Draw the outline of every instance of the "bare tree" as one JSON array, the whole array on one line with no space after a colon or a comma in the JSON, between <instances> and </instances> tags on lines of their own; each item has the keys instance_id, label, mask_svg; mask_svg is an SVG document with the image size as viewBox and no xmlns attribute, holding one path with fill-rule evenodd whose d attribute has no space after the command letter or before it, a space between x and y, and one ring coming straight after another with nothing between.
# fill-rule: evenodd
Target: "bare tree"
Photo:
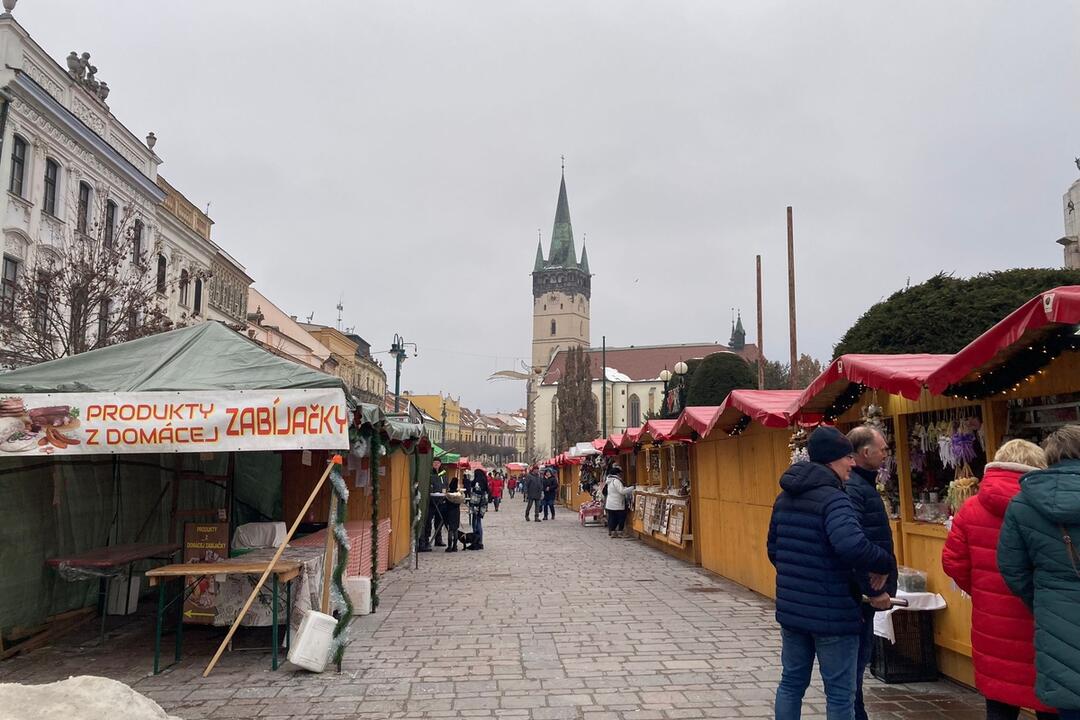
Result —
<instances>
[{"instance_id":1,"label":"bare tree","mask_svg":"<svg viewBox=\"0 0 1080 720\"><path fill-rule=\"evenodd\" d=\"M13 288L5 288L0 300L0 336L4 341L5 364L16 366L52 360L172 329L177 326L167 317L168 280L162 273L151 272L148 266L149 232L130 204L121 206L104 198L94 202L80 192L68 207L76 209L74 222L65 222L49 241L37 243L31 263L18 275Z\"/></svg>"}]
</instances>

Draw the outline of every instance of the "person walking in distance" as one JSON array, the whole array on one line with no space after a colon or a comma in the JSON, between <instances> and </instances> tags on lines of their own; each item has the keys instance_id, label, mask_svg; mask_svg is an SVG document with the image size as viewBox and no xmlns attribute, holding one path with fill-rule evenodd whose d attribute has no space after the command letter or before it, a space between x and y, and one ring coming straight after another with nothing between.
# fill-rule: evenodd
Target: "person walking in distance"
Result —
<instances>
[{"instance_id":1,"label":"person walking in distance","mask_svg":"<svg viewBox=\"0 0 1080 720\"><path fill-rule=\"evenodd\" d=\"M1031 612L1018 597L1012 594L998 570L996 553L1005 514L1011 500L1020 490L1020 479L1024 474L1046 468L1046 456L1042 449L1027 440L1015 439L1004 443L986 466L976 496L967 500L955 514L942 554L942 568L972 600L971 645L976 687L985 698L987 720L1016 720L1022 707L1032 708L1044 720L1057 717L1052 708L1039 701L1035 693L1034 621Z\"/></svg>"},{"instance_id":2,"label":"person walking in distance","mask_svg":"<svg viewBox=\"0 0 1080 720\"><path fill-rule=\"evenodd\" d=\"M504 480L500 473L494 472L488 479L488 483L491 501L495 511L498 512L501 502L503 496Z\"/></svg>"},{"instance_id":3,"label":"person walking in distance","mask_svg":"<svg viewBox=\"0 0 1080 720\"><path fill-rule=\"evenodd\" d=\"M606 495L605 504L609 536L613 538L622 538L625 530L627 511L627 499L632 494L633 490L624 486L622 480L622 468L614 462L610 467L605 482Z\"/></svg>"},{"instance_id":4,"label":"person walking in distance","mask_svg":"<svg viewBox=\"0 0 1080 720\"><path fill-rule=\"evenodd\" d=\"M548 466L544 471L542 489L543 494L542 498L543 516L543 520L548 520L550 510L550 519L554 519L555 513L555 502L558 490L558 480L555 470Z\"/></svg>"},{"instance_id":5,"label":"person walking in distance","mask_svg":"<svg viewBox=\"0 0 1080 720\"><path fill-rule=\"evenodd\" d=\"M438 547L447 545L442 540L442 532L445 521L447 501L445 499L446 484L445 475L441 469L441 463L438 459L432 462L432 470L429 488L429 498L424 533L417 548L418 552L430 552L433 544Z\"/></svg>"},{"instance_id":6,"label":"person walking in distance","mask_svg":"<svg viewBox=\"0 0 1080 720\"><path fill-rule=\"evenodd\" d=\"M1008 587L1034 613L1035 692L1040 702L1057 709L1062 720L1080 720L1080 551L1077 547L1080 542L1080 425L1068 425L1050 434L1043 445L1049 467L1024 474L1020 480L1020 490L1006 510L997 548L997 565Z\"/></svg>"},{"instance_id":7,"label":"person walking in distance","mask_svg":"<svg viewBox=\"0 0 1080 720\"><path fill-rule=\"evenodd\" d=\"M458 477L454 477L447 483L445 511L444 519L447 531L447 546L445 552L458 552L458 547L461 506L465 500L464 483Z\"/></svg>"},{"instance_id":8,"label":"person walking in distance","mask_svg":"<svg viewBox=\"0 0 1080 720\"><path fill-rule=\"evenodd\" d=\"M482 520L490 499L490 490L487 475L483 469L474 470L472 481L466 484L467 498L471 519L472 541L466 550L480 550L484 549Z\"/></svg>"},{"instance_id":9,"label":"person walking in distance","mask_svg":"<svg viewBox=\"0 0 1080 720\"><path fill-rule=\"evenodd\" d=\"M855 465L844 487L851 501L856 515L868 540L889 554L895 565L895 557L892 532L884 502L877 490L877 475L889 454L889 446L881 432L875 428L865 425L854 428L846 436L853 446ZM870 660L874 639L873 624L875 612L891 608L891 598L897 592L897 577L895 572L890 574L884 587L878 590L872 589L868 572L859 572L857 578L861 593L869 599L862 607L863 623L860 638L854 702L854 720L868 720L863 697L863 677Z\"/></svg>"},{"instance_id":10,"label":"person walking in distance","mask_svg":"<svg viewBox=\"0 0 1080 720\"><path fill-rule=\"evenodd\" d=\"M524 494L526 502L525 518L528 522L530 510L534 512L534 521L540 522L540 507L543 495L543 482L538 472L534 469L525 477L525 487Z\"/></svg>"},{"instance_id":11,"label":"person walking in distance","mask_svg":"<svg viewBox=\"0 0 1080 720\"><path fill-rule=\"evenodd\" d=\"M508 491L510 499L513 499L515 495L518 483L518 479L516 475L511 475L506 482L506 487Z\"/></svg>"},{"instance_id":12,"label":"person walking in distance","mask_svg":"<svg viewBox=\"0 0 1080 720\"><path fill-rule=\"evenodd\" d=\"M849 720L853 718L860 636L863 630L862 593L854 581L855 573L869 572L870 589L878 594L896 568L893 556L867 539L843 485L855 464L853 446L844 435L833 427L819 426L808 439L809 461L796 462L780 477L781 492L774 503L767 540L768 559L776 568L776 618L782 629L781 677L776 693L775 720L798 720L816 657L825 687L827 720Z\"/></svg>"}]
</instances>

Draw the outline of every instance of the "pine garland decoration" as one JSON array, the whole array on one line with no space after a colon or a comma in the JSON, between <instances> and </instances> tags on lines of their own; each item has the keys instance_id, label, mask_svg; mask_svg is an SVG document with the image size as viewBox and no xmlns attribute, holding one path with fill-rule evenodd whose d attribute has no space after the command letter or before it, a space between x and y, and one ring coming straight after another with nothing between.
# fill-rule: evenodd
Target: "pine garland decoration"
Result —
<instances>
[{"instance_id":1,"label":"pine garland decoration","mask_svg":"<svg viewBox=\"0 0 1080 720\"><path fill-rule=\"evenodd\" d=\"M379 515L380 475L379 471L380 455L382 451L381 440L378 432L373 432L370 438L370 468L372 488L371 531L371 571L370 575L371 601L371 612L375 613L379 603L378 594L378 557Z\"/></svg>"},{"instance_id":2,"label":"pine garland decoration","mask_svg":"<svg viewBox=\"0 0 1080 720\"><path fill-rule=\"evenodd\" d=\"M335 466L331 474L332 490L337 497L334 535L337 546L337 557L332 576L333 586L344 603L344 611L340 614L332 635L334 651L333 660L340 672L347 639L345 635L354 613L354 607L344 584L344 575L347 567L349 551L348 537L345 525L347 518L348 490L340 471L340 466Z\"/></svg>"}]
</instances>

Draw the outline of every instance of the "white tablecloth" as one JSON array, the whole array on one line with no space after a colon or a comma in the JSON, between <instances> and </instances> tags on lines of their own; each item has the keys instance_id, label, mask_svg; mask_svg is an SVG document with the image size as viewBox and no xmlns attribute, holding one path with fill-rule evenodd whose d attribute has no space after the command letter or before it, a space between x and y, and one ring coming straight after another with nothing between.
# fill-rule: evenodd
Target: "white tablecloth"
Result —
<instances>
[{"instance_id":1,"label":"white tablecloth","mask_svg":"<svg viewBox=\"0 0 1080 720\"><path fill-rule=\"evenodd\" d=\"M895 643L895 634L892 621L892 614L897 611L930 611L944 609L946 605L946 601L940 594L925 592L912 593L898 590L896 597L908 600L908 607L895 607L889 610L875 613L874 622L874 632L876 636L887 639L891 643Z\"/></svg>"}]
</instances>

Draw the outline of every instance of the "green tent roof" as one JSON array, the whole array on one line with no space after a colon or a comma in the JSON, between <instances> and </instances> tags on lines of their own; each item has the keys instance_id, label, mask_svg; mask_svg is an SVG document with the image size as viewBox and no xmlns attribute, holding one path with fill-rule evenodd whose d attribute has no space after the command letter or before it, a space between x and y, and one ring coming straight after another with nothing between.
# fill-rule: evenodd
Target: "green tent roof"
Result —
<instances>
[{"instance_id":1,"label":"green tent roof","mask_svg":"<svg viewBox=\"0 0 1080 720\"><path fill-rule=\"evenodd\" d=\"M207 322L0 374L0 393L105 392L341 388L348 397L348 391L341 379L276 356L247 338L217 322Z\"/></svg>"}]
</instances>

